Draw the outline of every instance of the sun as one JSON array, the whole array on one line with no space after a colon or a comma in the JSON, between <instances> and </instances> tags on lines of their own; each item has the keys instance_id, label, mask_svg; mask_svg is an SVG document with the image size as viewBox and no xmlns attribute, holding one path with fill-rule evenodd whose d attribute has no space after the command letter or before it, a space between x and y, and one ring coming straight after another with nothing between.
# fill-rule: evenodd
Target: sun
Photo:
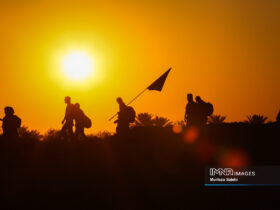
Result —
<instances>
[{"instance_id":1,"label":"sun","mask_svg":"<svg viewBox=\"0 0 280 210\"><path fill-rule=\"evenodd\" d=\"M85 52L81 51L72 51L63 57L62 62L62 68L63 72L67 77L69 79L73 81L84 81L88 79L93 73L93 60L89 54Z\"/></svg>"}]
</instances>

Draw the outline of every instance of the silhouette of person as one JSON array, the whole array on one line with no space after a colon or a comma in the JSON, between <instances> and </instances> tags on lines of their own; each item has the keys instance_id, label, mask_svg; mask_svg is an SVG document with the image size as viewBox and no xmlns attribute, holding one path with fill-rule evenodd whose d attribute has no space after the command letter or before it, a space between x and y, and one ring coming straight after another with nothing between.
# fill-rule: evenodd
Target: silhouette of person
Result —
<instances>
[{"instance_id":1,"label":"silhouette of person","mask_svg":"<svg viewBox=\"0 0 280 210\"><path fill-rule=\"evenodd\" d=\"M127 113L127 107L125 103L123 102L122 98L118 97L117 100L116 100L119 105L118 119L113 123L117 123L117 125L116 130L117 134L124 134L128 132L129 130L129 117Z\"/></svg>"},{"instance_id":2,"label":"silhouette of person","mask_svg":"<svg viewBox=\"0 0 280 210\"><path fill-rule=\"evenodd\" d=\"M276 122L280 124L280 112L279 110L277 117L276 118Z\"/></svg>"},{"instance_id":3,"label":"silhouette of person","mask_svg":"<svg viewBox=\"0 0 280 210\"><path fill-rule=\"evenodd\" d=\"M67 105L66 107L65 116L63 120L62 121L63 126L61 130L61 135L65 137L68 136L72 136L73 134L73 129L74 111L74 106L71 102L71 98L68 96L66 96L64 100Z\"/></svg>"},{"instance_id":4,"label":"silhouette of person","mask_svg":"<svg viewBox=\"0 0 280 210\"><path fill-rule=\"evenodd\" d=\"M84 125L84 120L85 116L83 111L80 108L80 104L78 103L77 102L74 106L74 111L75 127L75 135L77 138L81 138L85 137L84 130L85 126Z\"/></svg>"},{"instance_id":5,"label":"silhouette of person","mask_svg":"<svg viewBox=\"0 0 280 210\"><path fill-rule=\"evenodd\" d=\"M204 108L207 108L206 102L201 99L200 96L196 96L196 101L198 110L197 115L197 119L198 125L202 126L205 125L206 125L208 116L207 114L207 110Z\"/></svg>"},{"instance_id":6,"label":"silhouette of person","mask_svg":"<svg viewBox=\"0 0 280 210\"><path fill-rule=\"evenodd\" d=\"M18 133L18 129L21 125L21 120L18 116L14 115L14 109L11 107L8 106L4 108L5 115L3 119L2 118L3 124L2 122L3 136L4 138L13 139L17 138L19 137Z\"/></svg>"},{"instance_id":7,"label":"silhouette of person","mask_svg":"<svg viewBox=\"0 0 280 210\"><path fill-rule=\"evenodd\" d=\"M188 102L185 109L185 115L184 119L187 124L187 126L190 126L197 125L197 121L198 107L197 103L195 103L193 99L193 96L190 92L188 95L187 93L187 98Z\"/></svg>"}]
</instances>

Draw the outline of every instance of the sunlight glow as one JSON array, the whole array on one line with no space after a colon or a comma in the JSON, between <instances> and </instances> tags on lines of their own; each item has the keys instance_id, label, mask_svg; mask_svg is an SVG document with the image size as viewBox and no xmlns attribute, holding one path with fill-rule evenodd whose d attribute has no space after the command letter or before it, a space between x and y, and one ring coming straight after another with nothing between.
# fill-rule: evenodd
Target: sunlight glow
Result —
<instances>
[{"instance_id":1,"label":"sunlight glow","mask_svg":"<svg viewBox=\"0 0 280 210\"><path fill-rule=\"evenodd\" d=\"M75 81L83 81L87 80L91 75L92 77L93 69L93 59L87 53L80 51L74 51L64 56L62 62L62 68L64 73L68 78L69 79Z\"/></svg>"}]
</instances>

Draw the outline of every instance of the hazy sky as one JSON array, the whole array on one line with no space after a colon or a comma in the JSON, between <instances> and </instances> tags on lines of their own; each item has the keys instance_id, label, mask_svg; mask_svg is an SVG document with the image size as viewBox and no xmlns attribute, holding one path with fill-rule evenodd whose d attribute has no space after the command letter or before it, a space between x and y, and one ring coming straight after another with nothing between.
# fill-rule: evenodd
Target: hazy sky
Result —
<instances>
[{"instance_id":1,"label":"hazy sky","mask_svg":"<svg viewBox=\"0 0 280 210\"><path fill-rule=\"evenodd\" d=\"M87 132L96 132L100 130L113 130L115 125L107 120L119 109L115 100L119 95L127 102L170 67L173 67L162 92L147 92L133 104L136 112L147 112L170 118L175 121L183 119L186 100L186 93L191 92L214 104L214 114L227 115L227 121L244 121L249 114L262 114L274 120L280 107L280 49L280 12L280 0L227 0L213 1L201 0L191 1L185 0L137 1L127 0L111 1L101 0L97 1L83 0L52 1L34 0L24 1L10 0L0 4L0 47L1 62L0 105L1 111L7 105L14 107L17 115L21 116L23 124L33 129L44 131L50 128L60 128L65 109L64 96L71 95L74 102L79 102L81 107L93 122L93 128ZM90 51L95 63L94 72L95 78L85 85L73 84L61 75L60 62L61 55L77 49Z\"/></svg>"}]
</instances>

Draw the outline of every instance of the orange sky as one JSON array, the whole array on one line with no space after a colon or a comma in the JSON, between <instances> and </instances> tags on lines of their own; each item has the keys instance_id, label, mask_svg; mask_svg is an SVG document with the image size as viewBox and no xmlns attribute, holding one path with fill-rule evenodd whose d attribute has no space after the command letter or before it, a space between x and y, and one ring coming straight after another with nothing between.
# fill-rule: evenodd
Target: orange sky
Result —
<instances>
[{"instance_id":1,"label":"orange sky","mask_svg":"<svg viewBox=\"0 0 280 210\"><path fill-rule=\"evenodd\" d=\"M103 0L93 1L87 0L43 1L30 0L26 1L12 0L0 3L0 50L1 61L0 106L1 111L7 105L14 107L17 115L21 116L23 124L33 129L38 129L43 132L50 128L60 128L65 109L64 96L71 95L74 102L79 102L81 107L93 122L93 127L87 132L96 132L100 130L113 130L115 125L107 121L118 109L115 99L120 95L127 102L169 68L173 67L162 92L147 92L133 104L137 112L148 112L169 118L175 121L183 119L186 93L191 92L214 104L214 113L228 116L226 121L241 121L251 114L262 114L274 120L280 107L280 70L280 47L279 2L271 0L230 0L210 1L204 0L190 1L186 0L160 1ZM94 57L96 78L84 87L66 83L67 78L59 77L59 54L66 53L73 49L87 49Z\"/></svg>"}]
</instances>

